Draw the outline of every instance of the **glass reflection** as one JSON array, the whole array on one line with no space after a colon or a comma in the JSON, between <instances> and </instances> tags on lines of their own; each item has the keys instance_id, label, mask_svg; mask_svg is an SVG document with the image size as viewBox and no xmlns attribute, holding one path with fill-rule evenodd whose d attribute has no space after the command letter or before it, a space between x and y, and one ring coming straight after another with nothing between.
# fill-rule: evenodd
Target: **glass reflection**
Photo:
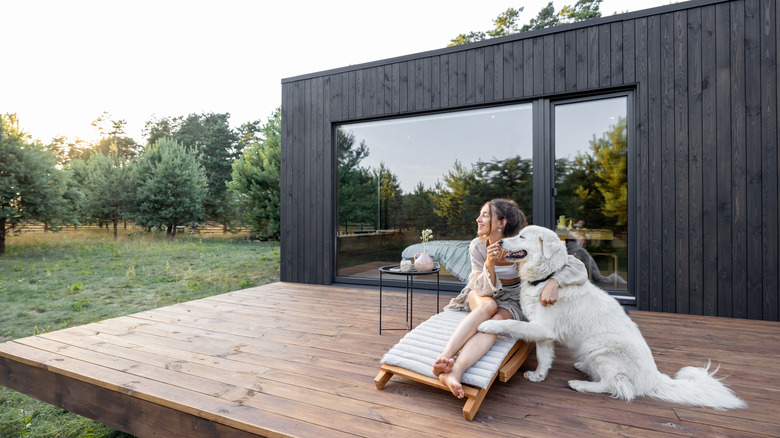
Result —
<instances>
[{"instance_id":1,"label":"glass reflection","mask_svg":"<svg viewBox=\"0 0 780 438\"><path fill-rule=\"evenodd\" d=\"M558 192L555 202L558 235L566 240L569 252L584 262L588 270L591 281L604 289L615 290L627 290L627 243L628 221L627 190L627 138L626 129L627 97L614 98L560 105L555 106L555 182Z\"/></svg>"},{"instance_id":2,"label":"glass reflection","mask_svg":"<svg viewBox=\"0 0 780 438\"><path fill-rule=\"evenodd\" d=\"M475 220L483 203L492 198L507 197L516 201L528 216L532 216L532 104L501 107L372 122L340 125L337 130L339 173L339 205L338 276L377 278L379 266L399 263L405 249L420 242L420 232L424 229L433 229L432 248L458 250L476 235ZM444 265L441 280L461 282L457 268L449 269Z\"/></svg>"}]
</instances>

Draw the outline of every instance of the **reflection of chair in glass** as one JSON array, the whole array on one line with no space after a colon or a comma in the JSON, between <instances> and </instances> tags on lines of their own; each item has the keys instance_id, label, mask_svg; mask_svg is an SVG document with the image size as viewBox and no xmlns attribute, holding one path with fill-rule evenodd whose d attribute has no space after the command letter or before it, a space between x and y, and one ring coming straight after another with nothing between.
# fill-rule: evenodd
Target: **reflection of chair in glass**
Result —
<instances>
[{"instance_id":1,"label":"reflection of chair in glass","mask_svg":"<svg viewBox=\"0 0 780 438\"><path fill-rule=\"evenodd\" d=\"M585 265L588 272L588 277L592 282L600 287L611 287L616 289L625 287L627 284L626 280L621 277L618 272L618 262L617 255L613 253L590 253L575 239L567 240L567 252L582 261ZM597 263L594 258L595 256L608 257L612 262L612 269L609 275L603 275Z\"/></svg>"}]
</instances>

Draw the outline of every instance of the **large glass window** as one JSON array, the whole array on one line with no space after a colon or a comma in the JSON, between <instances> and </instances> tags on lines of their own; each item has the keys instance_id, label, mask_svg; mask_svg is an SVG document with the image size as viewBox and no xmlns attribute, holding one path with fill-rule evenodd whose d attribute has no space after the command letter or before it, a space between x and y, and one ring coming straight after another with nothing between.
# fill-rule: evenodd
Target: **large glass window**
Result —
<instances>
[{"instance_id":1,"label":"large glass window","mask_svg":"<svg viewBox=\"0 0 780 438\"><path fill-rule=\"evenodd\" d=\"M540 225L555 227L570 252L586 264L591 281L603 288L624 295L628 288L628 96L622 96L556 101L542 100L532 103L422 116L339 125L336 130L339 155L337 275L343 279L378 278L378 267L398 263L420 251L420 234L425 229L433 230L433 239L426 249L442 266L442 280L461 284L469 274L468 243L476 234L475 219L481 206L492 198L506 197L515 200L533 223L533 205L540 209ZM536 175L540 187L534 200L533 126L549 126L554 167ZM532 106L551 104L552 112L534 123ZM556 190L554 195L543 189L551 179ZM435 277L418 277L420 281L435 281ZM554 207L550 209L550 196L554 196Z\"/></svg>"},{"instance_id":2,"label":"large glass window","mask_svg":"<svg viewBox=\"0 0 780 438\"><path fill-rule=\"evenodd\" d=\"M554 110L555 185L557 189L555 208L556 228L560 237L566 240L569 253L581 259L586 265L591 281L604 289L622 291L627 290L628 268L628 212L627 185L628 181L627 164L628 152L627 119L627 96L613 98L556 104Z\"/></svg>"},{"instance_id":3,"label":"large glass window","mask_svg":"<svg viewBox=\"0 0 780 438\"><path fill-rule=\"evenodd\" d=\"M482 205L492 198L507 197L516 201L528 216L532 218L533 188L532 143L532 103L398 119L339 125L337 131L339 172L338 245L338 277L377 278L379 266L398 263L418 251L422 229L432 229L433 237L426 250L442 265L442 281L462 282L468 274L467 244L476 236L476 218ZM431 281L434 277L419 277L420 281Z\"/></svg>"}]
</instances>

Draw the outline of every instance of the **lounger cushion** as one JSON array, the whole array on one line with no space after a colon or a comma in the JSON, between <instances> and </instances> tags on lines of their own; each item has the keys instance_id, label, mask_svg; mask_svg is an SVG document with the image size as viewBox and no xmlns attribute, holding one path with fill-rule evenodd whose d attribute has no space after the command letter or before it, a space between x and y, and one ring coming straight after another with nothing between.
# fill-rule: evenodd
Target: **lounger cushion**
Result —
<instances>
[{"instance_id":1,"label":"lounger cushion","mask_svg":"<svg viewBox=\"0 0 780 438\"><path fill-rule=\"evenodd\" d=\"M406 335L384 355L381 362L410 370L426 376L435 378L432 372L433 363L445 347L448 340L459 323L468 313L461 311L453 310L439 313L422 323ZM500 336L489 351L476 363L465 372L462 379L462 383L485 389L489 387L492 379L500 367L502 362L516 341L511 338Z\"/></svg>"}]
</instances>

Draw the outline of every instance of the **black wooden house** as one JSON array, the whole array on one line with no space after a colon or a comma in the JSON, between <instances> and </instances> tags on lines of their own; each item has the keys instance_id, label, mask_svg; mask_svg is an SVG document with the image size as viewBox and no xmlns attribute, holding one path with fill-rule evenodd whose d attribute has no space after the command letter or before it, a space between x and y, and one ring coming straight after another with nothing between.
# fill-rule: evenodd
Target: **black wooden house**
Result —
<instances>
[{"instance_id":1,"label":"black wooden house","mask_svg":"<svg viewBox=\"0 0 780 438\"><path fill-rule=\"evenodd\" d=\"M516 200L536 224L556 228L589 251L608 291L643 310L780 321L780 272L778 117L778 26L780 11L775 0L697 0L469 44L284 79L282 84L281 281L315 284L348 283L377 284L376 267L408 257L423 228L431 228L440 247L470 239L475 232L466 228L490 196L509 196ZM457 290L464 281L455 274L443 277L444 289Z\"/></svg>"}]
</instances>

